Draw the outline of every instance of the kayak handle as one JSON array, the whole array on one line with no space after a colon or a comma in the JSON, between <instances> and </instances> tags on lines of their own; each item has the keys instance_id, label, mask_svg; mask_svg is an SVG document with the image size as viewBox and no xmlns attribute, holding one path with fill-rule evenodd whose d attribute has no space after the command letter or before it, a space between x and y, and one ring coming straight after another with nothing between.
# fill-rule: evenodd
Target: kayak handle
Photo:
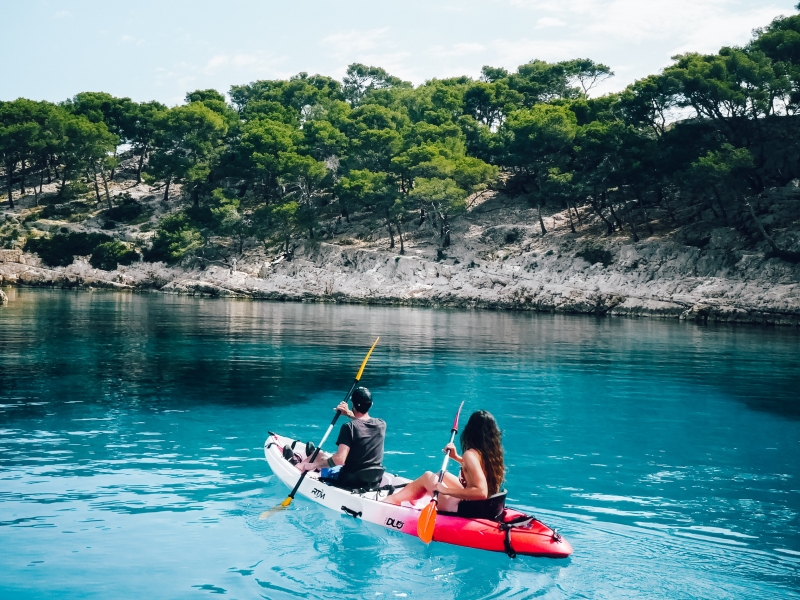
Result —
<instances>
[{"instance_id":1,"label":"kayak handle","mask_svg":"<svg viewBox=\"0 0 800 600\"><path fill-rule=\"evenodd\" d=\"M360 511L356 512L356 511L345 506L341 506L341 510L354 518L358 518L362 516L362 512Z\"/></svg>"}]
</instances>

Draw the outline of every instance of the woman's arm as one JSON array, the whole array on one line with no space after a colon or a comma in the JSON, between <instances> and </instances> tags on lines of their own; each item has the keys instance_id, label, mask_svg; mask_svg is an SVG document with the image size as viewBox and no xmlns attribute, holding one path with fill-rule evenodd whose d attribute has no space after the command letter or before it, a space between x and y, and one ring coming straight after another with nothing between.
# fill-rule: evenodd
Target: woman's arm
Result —
<instances>
[{"instance_id":1,"label":"woman's arm","mask_svg":"<svg viewBox=\"0 0 800 600\"><path fill-rule=\"evenodd\" d=\"M452 442L447 444L443 451L445 453L449 453L450 458L461 464L463 460L463 456L458 455L455 446Z\"/></svg>"},{"instance_id":2,"label":"woman's arm","mask_svg":"<svg viewBox=\"0 0 800 600\"><path fill-rule=\"evenodd\" d=\"M467 450L461 458L463 475L467 485L463 488L459 487L452 487L443 483L436 486L440 493L454 497L463 500L482 500L488 498L488 485L480 461L479 454L473 450Z\"/></svg>"}]
</instances>

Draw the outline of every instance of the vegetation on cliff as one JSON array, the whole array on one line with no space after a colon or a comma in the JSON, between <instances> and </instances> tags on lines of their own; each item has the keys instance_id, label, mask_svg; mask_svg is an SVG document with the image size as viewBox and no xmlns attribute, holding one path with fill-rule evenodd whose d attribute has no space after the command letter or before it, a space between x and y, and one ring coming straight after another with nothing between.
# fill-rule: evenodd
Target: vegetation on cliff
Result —
<instances>
[{"instance_id":1,"label":"vegetation on cliff","mask_svg":"<svg viewBox=\"0 0 800 600\"><path fill-rule=\"evenodd\" d=\"M567 212L572 231L583 227L580 209L593 212L604 223L608 234L623 230L635 240L653 233L653 215L657 210L675 224L691 222L708 210L731 226L754 226L779 258L797 263L800 253L777 240L759 218L770 206L750 201L768 186L783 185L800 175L800 157L794 135L800 103L800 14L776 19L742 48L727 47L712 55L685 53L660 73L635 82L621 92L593 98L591 92L598 82L613 75L607 66L585 59L551 63L534 60L513 71L486 66L479 80L463 77L430 80L416 88L377 67L352 64L341 82L325 76L302 73L288 80L264 80L231 87L228 100L215 89L187 93L185 104L169 108L157 102L138 103L99 92L86 92L59 104L22 99L0 103L0 158L9 207L30 189L45 207L37 218L60 217L80 223L92 207L105 209L105 229L150 218L147 209L129 197L113 196L108 190L125 155L137 178L157 188L168 204L176 188L185 200L160 221L148 247L141 248L145 260L175 262L197 254L241 253L248 240L281 249L289 258L300 240L332 237L338 223L359 212L387 231L391 247L403 254L408 230L427 230L443 251L451 242L451 223L485 190L503 188L508 194L524 196L538 210L540 235L547 235L542 209L556 206ZM110 239L87 241L56 233L26 243L49 264L58 266L81 252L98 256L91 262L105 269L138 256L131 248ZM23 241L19 228L6 227L1 241L7 248ZM42 197L44 183L58 182L55 193Z\"/></svg>"}]
</instances>

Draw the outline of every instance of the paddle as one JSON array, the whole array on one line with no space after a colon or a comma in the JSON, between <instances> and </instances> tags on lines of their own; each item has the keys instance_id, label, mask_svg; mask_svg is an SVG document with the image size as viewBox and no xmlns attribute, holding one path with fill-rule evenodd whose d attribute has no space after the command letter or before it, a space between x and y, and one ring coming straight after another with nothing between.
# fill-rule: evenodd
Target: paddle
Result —
<instances>
[{"instance_id":1,"label":"paddle","mask_svg":"<svg viewBox=\"0 0 800 600\"><path fill-rule=\"evenodd\" d=\"M419 518L417 526L418 537L427 544L432 541L434 532L438 503L438 491L434 491L431 501L422 511ZM456 434L458 430L458 420L464 403L463 400L456 414L451 432L449 443L453 443ZM449 459L449 451L445 455L442 466L438 476L438 483L442 483Z\"/></svg>"},{"instance_id":2,"label":"paddle","mask_svg":"<svg viewBox=\"0 0 800 600\"><path fill-rule=\"evenodd\" d=\"M303 471L300 476L296 484L286 499L278 506L268 510L260 515L260 519L266 519L270 514L279 509L288 507L294 498L308 471ZM348 402L363 373L370 356L377 344L380 338L378 336L366 355L348 392L344 398L344 402ZM313 463L318 455L318 453L330 434L341 413L337 410L321 441L309 459L309 463Z\"/></svg>"}]
</instances>

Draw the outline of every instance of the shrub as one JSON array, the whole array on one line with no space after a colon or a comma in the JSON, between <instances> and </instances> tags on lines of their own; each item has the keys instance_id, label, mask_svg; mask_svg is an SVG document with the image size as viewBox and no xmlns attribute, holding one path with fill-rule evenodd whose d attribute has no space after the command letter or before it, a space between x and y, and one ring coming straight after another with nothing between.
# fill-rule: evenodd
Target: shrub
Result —
<instances>
[{"instance_id":1,"label":"shrub","mask_svg":"<svg viewBox=\"0 0 800 600\"><path fill-rule=\"evenodd\" d=\"M93 254L94 250L101 244L112 241L108 235L96 233L69 233L64 235L58 234L48 238L28 239L25 247L27 251L37 253L44 263L50 266L66 266L72 263L75 256L84 256Z\"/></svg>"},{"instance_id":2,"label":"shrub","mask_svg":"<svg viewBox=\"0 0 800 600\"><path fill-rule=\"evenodd\" d=\"M190 219L185 213L178 213L164 218L160 224L152 245L144 254L144 260L151 262L162 261L174 263L203 245L203 240L199 231L195 228Z\"/></svg>"},{"instance_id":3,"label":"shrub","mask_svg":"<svg viewBox=\"0 0 800 600\"><path fill-rule=\"evenodd\" d=\"M129 265L139 260L140 255L136 252L130 249L124 244L118 241L111 241L98 245L94 250L90 259L90 263L93 267L104 270L109 271L115 270L118 265Z\"/></svg>"},{"instance_id":4,"label":"shrub","mask_svg":"<svg viewBox=\"0 0 800 600\"><path fill-rule=\"evenodd\" d=\"M574 255L577 257L582 258L590 264L602 263L604 267L608 267L613 261L612 254L606 250L595 248L587 248Z\"/></svg>"},{"instance_id":5,"label":"shrub","mask_svg":"<svg viewBox=\"0 0 800 600\"><path fill-rule=\"evenodd\" d=\"M140 217L144 212L144 206L132 198L127 193L119 197L122 202L105 211L105 216L112 221L127 222L132 221Z\"/></svg>"},{"instance_id":6,"label":"shrub","mask_svg":"<svg viewBox=\"0 0 800 600\"><path fill-rule=\"evenodd\" d=\"M44 207L44 208L38 216L38 218L51 219L66 218L72 216L76 209L70 204L60 204L58 205L49 205Z\"/></svg>"},{"instance_id":7,"label":"shrub","mask_svg":"<svg viewBox=\"0 0 800 600\"><path fill-rule=\"evenodd\" d=\"M64 202L79 198L90 194L91 192L89 185L79 180L73 180L63 189L59 191L57 198Z\"/></svg>"}]
</instances>

